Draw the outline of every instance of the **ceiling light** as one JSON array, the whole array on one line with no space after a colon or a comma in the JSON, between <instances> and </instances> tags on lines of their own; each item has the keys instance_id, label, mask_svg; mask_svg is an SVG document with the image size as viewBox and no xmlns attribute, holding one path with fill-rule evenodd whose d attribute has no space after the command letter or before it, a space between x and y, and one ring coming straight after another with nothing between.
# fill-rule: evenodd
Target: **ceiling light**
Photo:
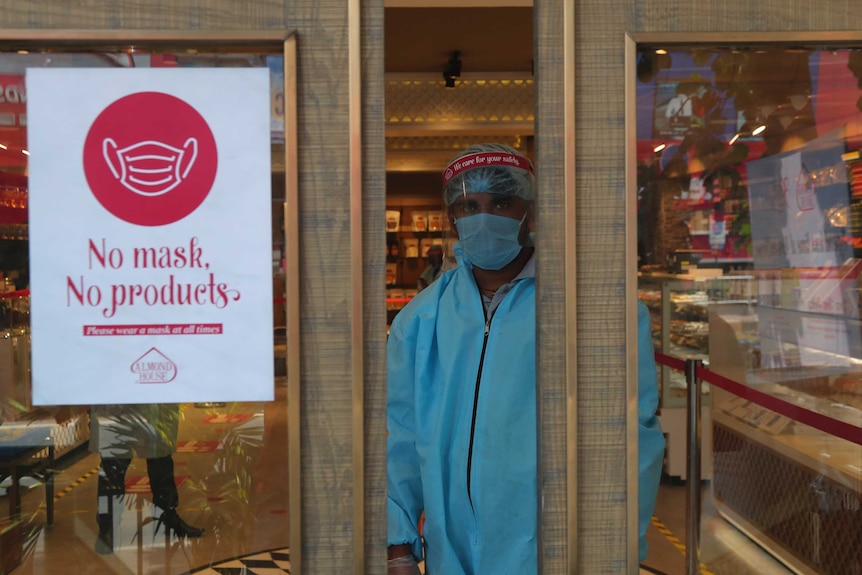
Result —
<instances>
[{"instance_id":1,"label":"ceiling light","mask_svg":"<svg viewBox=\"0 0 862 575\"><path fill-rule=\"evenodd\" d=\"M22 153L25 155L29 156L30 154L28 150L24 149L22 149Z\"/></svg>"},{"instance_id":2,"label":"ceiling light","mask_svg":"<svg viewBox=\"0 0 862 575\"><path fill-rule=\"evenodd\" d=\"M6 150L8 149L6 145L2 144L0 144L0 149Z\"/></svg>"},{"instance_id":3,"label":"ceiling light","mask_svg":"<svg viewBox=\"0 0 862 575\"><path fill-rule=\"evenodd\" d=\"M658 55L665 55L668 53L667 50L663 49L656 49L655 52Z\"/></svg>"},{"instance_id":4,"label":"ceiling light","mask_svg":"<svg viewBox=\"0 0 862 575\"><path fill-rule=\"evenodd\" d=\"M733 145L740 137L740 133L737 132L737 133L733 135L733 136L729 141L729 145Z\"/></svg>"},{"instance_id":5,"label":"ceiling light","mask_svg":"<svg viewBox=\"0 0 862 575\"><path fill-rule=\"evenodd\" d=\"M662 143L653 148L653 151L656 153L660 152L666 148L666 144Z\"/></svg>"},{"instance_id":6,"label":"ceiling light","mask_svg":"<svg viewBox=\"0 0 862 575\"><path fill-rule=\"evenodd\" d=\"M762 124L758 126L752 131L752 136L756 136L762 133L766 130L766 125Z\"/></svg>"}]
</instances>

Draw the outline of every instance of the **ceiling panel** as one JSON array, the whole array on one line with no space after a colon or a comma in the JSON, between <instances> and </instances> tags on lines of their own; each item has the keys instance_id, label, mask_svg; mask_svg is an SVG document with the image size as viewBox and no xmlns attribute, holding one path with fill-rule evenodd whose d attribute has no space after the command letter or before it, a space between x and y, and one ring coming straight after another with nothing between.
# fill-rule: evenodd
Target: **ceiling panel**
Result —
<instances>
[{"instance_id":1,"label":"ceiling panel","mask_svg":"<svg viewBox=\"0 0 862 575\"><path fill-rule=\"evenodd\" d=\"M483 72L531 72L533 56L533 24L531 7L474 7L470 8L386 8L385 13L385 70L389 73L436 73L442 76L443 68L455 49L461 51L462 73Z\"/></svg>"}]
</instances>

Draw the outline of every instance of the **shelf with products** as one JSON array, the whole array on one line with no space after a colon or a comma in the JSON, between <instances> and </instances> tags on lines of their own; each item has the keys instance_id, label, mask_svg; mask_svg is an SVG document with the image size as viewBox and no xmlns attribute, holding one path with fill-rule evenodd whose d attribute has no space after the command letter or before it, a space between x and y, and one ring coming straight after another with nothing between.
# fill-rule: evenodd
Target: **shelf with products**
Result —
<instances>
[{"instance_id":1,"label":"shelf with products","mask_svg":"<svg viewBox=\"0 0 862 575\"><path fill-rule=\"evenodd\" d=\"M28 224L27 193L26 189L5 187L0 184L0 241L20 241L28 239Z\"/></svg>"},{"instance_id":2,"label":"shelf with products","mask_svg":"<svg viewBox=\"0 0 862 575\"><path fill-rule=\"evenodd\" d=\"M387 307L389 320L418 293L420 276L428 264L426 258L429 250L434 244L442 247L445 253L451 253L451 242L449 238L449 221L441 204L426 197L402 197L388 200L386 211L386 269Z\"/></svg>"}]
</instances>

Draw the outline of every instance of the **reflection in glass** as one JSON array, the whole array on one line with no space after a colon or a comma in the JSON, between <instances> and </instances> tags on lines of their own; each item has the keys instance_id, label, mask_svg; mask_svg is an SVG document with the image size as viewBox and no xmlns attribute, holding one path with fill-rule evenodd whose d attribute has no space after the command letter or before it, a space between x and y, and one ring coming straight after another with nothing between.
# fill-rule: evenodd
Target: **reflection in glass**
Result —
<instances>
[{"instance_id":1,"label":"reflection in glass","mask_svg":"<svg viewBox=\"0 0 862 575\"><path fill-rule=\"evenodd\" d=\"M712 502L722 518L708 523L713 527L728 519L746 533L769 543L784 562L820 573L858 573L862 551L860 499L862 488L862 329L859 299L862 264L862 55L857 48L765 45L692 46L658 50L659 46L640 46L637 55L637 142L639 295L651 309L656 347L674 357L707 359L710 371L744 387L737 389L717 378L705 385L713 408L707 424L715 442L707 445L705 472L713 481ZM685 406L686 383L665 371L662 378L663 426L669 437L668 465L679 458L685 430L671 424ZM710 555L733 554L711 530L704 544ZM797 407L814 414L814 420L804 419ZM744 390L766 393L765 399Z\"/></svg>"},{"instance_id":2,"label":"reflection in glass","mask_svg":"<svg viewBox=\"0 0 862 575\"><path fill-rule=\"evenodd\" d=\"M90 438L91 450L100 454L100 464L97 493L97 515L98 535L95 545L96 552L102 554L113 553L115 529L121 524L121 513L125 492L126 473L133 457L145 458L153 504L159 510L153 514L157 522L154 535L161 529L167 536L170 529L179 537L201 537L206 530L187 524L178 513L179 497L174 470L173 455L176 451L179 423L179 406L175 404L157 405L93 406L90 412L92 428Z\"/></svg>"},{"instance_id":3,"label":"reflection in glass","mask_svg":"<svg viewBox=\"0 0 862 575\"><path fill-rule=\"evenodd\" d=\"M2 569L44 575L72 570L77 573L188 573L266 551L274 566L289 568L286 397L284 315L284 167L284 66L279 42L274 53L208 53L200 46L192 53L149 53L140 49L134 53L0 53L0 81L4 96L0 109L0 539L2 543ZM30 387L29 253L27 120L25 70L34 67L224 67L229 66L269 68L271 92L270 129L273 159L272 190L272 278L275 296L273 350L275 366L275 401L266 403L168 404L34 407L31 402Z\"/></svg>"}]
</instances>

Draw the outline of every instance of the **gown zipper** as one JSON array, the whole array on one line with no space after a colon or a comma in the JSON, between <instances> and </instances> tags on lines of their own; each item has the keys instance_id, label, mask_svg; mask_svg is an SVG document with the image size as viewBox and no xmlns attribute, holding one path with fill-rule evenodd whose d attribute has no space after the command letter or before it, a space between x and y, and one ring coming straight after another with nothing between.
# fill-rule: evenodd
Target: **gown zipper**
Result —
<instances>
[{"instance_id":1,"label":"gown zipper","mask_svg":"<svg viewBox=\"0 0 862 575\"><path fill-rule=\"evenodd\" d=\"M487 346L490 328L491 318L489 317L485 322L483 343L475 386L470 438L468 453L467 470L467 493L471 508L475 513L475 510L472 499L471 486L471 474L473 451L477 413L481 379L485 354Z\"/></svg>"}]
</instances>

